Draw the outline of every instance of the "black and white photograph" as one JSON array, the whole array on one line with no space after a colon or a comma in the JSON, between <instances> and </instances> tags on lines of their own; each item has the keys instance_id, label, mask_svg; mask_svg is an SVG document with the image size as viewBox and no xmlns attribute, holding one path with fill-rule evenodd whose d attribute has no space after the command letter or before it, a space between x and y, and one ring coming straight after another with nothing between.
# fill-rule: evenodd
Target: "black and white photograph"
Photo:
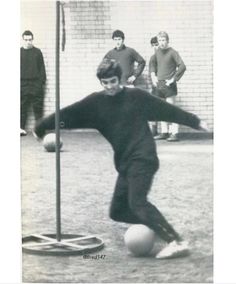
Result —
<instances>
[{"instance_id":1,"label":"black and white photograph","mask_svg":"<svg viewBox=\"0 0 236 284\"><path fill-rule=\"evenodd\" d=\"M214 0L208 0L120 0L84 0L64 1L42 0L19 0L18 50L19 100L18 111L20 150L19 158L20 166L20 218L21 282L29 283L215 283L214 250L215 246L214 183L214 143L215 137L214 104Z\"/></svg>"},{"instance_id":2,"label":"black and white photograph","mask_svg":"<svg viewBox=\"0 0 236 284\"><path fill-rule=\"evenodd\" d=\"M22 278L24 282L62 283L121 282L173 283L192 282L213 283L213 5L212 1L21 1L20 100L22 242Z\"/></svg>"}]
</instances>

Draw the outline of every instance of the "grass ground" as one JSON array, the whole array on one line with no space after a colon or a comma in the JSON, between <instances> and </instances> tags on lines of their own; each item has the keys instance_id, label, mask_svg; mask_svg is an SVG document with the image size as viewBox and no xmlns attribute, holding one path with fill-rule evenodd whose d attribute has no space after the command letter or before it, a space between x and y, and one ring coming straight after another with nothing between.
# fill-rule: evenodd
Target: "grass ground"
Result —
<instances>
[{"instance_id":1,"label":"grass ground","mask_svg":"<svg viewBox=\"0 0 236 284\"><path fill-rule=\"evenodd\" d=\"M213 283L213 153L212 140L184 140L177 143L170 143L163 141L156 143L160 160L160 169L155 177L149 198L161 211L180 234L190 242L191 252L190 257L168 260L158 260L148 257L136 258L128 255L122 238L129 225L112 221L108 216L109 205L112 195L117 174L113 165L113 154L110 146L98 133L81 133L68 131L61 133L64 144L61 154L61 195L62 233L81 234L96 234L104 240L105 246L103 250L91 255L106 255L103 259L82 258L84 256L69 256L63 257L31 255L23 253L22 266L23 282L61 283L106 283L110 282L119 283L149 282L162 283ZM30 135L21 138L22 204L22 232L23 236L35 233L56 233L55 216L55 179L55 153L45 152L41 144Z\"/></svg>"}]
</instances>

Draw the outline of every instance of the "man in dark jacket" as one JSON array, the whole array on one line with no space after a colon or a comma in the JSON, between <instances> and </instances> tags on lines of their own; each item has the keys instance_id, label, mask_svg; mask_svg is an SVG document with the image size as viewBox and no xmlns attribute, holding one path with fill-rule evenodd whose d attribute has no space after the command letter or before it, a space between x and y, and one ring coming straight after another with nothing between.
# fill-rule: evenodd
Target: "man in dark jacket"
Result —
<instances>
[{"instance_id":1,"label":"man in dark jacket","mask_svg":"<svg viewBox=\"0 0 236 284\"><path fill-rule=\"evenodd\" d=\"M20 50L21 80L21 130L20 135L26 135L27 133L25 130L29 108L32 105L35 118L36 121L43 116L44 92L44 87L46 79L46 74L43 56L41 50L33 46L33 35L31 31L27 30L22 35L23 41L23 45Z\"/></svg>"},{"instance_id":2,"label":"man in dark jacket","mask_svg":"<svg viewBox=\"0 0 236 284\"><path fill-rule=\"evenodd\" d=\"M156 145L147 121L153 121L153 120L173 122L183 124L198 130L206 128L205 124L195 115L185 111L158 98L153 96L147 92L138 88L128 88L121 85L120 83L122 72L120 65L113 60L109 60L105 59L99 66L97 72L97 76L104 88L103 91L93 93L81 100L60 110L60 125L67 129L80 128L93 128L98 130L108 141L111 145L114 151L114 161L118 176L110 208L110 217L117 222L122 222L134 224L144 224L157 233L168 244L155 258L169 258L179 256L185 256L188 252L188 246L155 206L148 201L147 196L151 187L153 177L159 166L159 162L156 151ZM55 129L55 114L52 114L38 122L34 130L34 134L38 139L42 139L46 133L46 131Z\"/></svg>"}]
</instances>

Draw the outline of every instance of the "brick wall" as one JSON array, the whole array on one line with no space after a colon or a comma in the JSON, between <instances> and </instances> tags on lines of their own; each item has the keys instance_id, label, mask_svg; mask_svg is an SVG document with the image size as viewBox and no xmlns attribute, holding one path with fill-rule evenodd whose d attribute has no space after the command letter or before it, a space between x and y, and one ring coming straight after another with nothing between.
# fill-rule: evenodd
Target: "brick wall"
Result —
<instances>
[{"instance_id":1,"label":"brick wall","mask_svg":"<svg viewBox=\"0 0 236 284\"><path fill-rule=\"evenodd\" d=\"M127 46L133 47L148 61L153 51L150 46L150 38L162 30L168 31L170 38L170 45L178 51L186 64L187 70L178 85L179 92L178 99L178 104L186 110L192 111L207 121L211 129L213 129L213 10L212 1L203 1L157 0L155 1L70 1L64 2L66 29L66 42L65 51L61 53L61 107L69 104L82 98L95 90L101 89L100 85L96 78L96 68L106 52L113 47L111 36L113 30L120 29L124 31L126 37L125 42ZM48 77L46 89L45 108L45 114L51 113L55 107L55 87L55 1L21 1L21 30L31 29L35 36L34 44L41 49L44 55ZM149 88L148 71L146 66L140 82L143 87ZM192 131L188 128L181 126L181 132ZM32 115L28 127L32 127L33 121Z\"/></svg>"}]
</instances>

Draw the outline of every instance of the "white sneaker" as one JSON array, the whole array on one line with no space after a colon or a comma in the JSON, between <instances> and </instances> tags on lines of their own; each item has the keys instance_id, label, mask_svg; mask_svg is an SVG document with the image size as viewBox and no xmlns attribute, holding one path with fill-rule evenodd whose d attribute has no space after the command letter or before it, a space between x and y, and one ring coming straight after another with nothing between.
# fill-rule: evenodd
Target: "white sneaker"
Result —
<instances>
[{"instance_id":1,"label":"white sneaker","mask_svg":"<svg viewBox=\"0 0 236 284\"><path fill-rule=\"evenodd\" d=\"M178 241L173 241L170 243L157 254L156 257L158 259L165 259L179 257L183 257L188 256L190 252L189 249L188 242L184 241L176 242Z\"/></svg>"},{"instance_id":2,"label":"white sneaker","mask_svg":"<svg viewBox=\"0 0 236 284\"><path fill-rule=\"evenodd\" d=\"M21 127L20 132L20 136L26 136L27 134L27 132L23 129Z\"/></svg>"}]
</instances>

